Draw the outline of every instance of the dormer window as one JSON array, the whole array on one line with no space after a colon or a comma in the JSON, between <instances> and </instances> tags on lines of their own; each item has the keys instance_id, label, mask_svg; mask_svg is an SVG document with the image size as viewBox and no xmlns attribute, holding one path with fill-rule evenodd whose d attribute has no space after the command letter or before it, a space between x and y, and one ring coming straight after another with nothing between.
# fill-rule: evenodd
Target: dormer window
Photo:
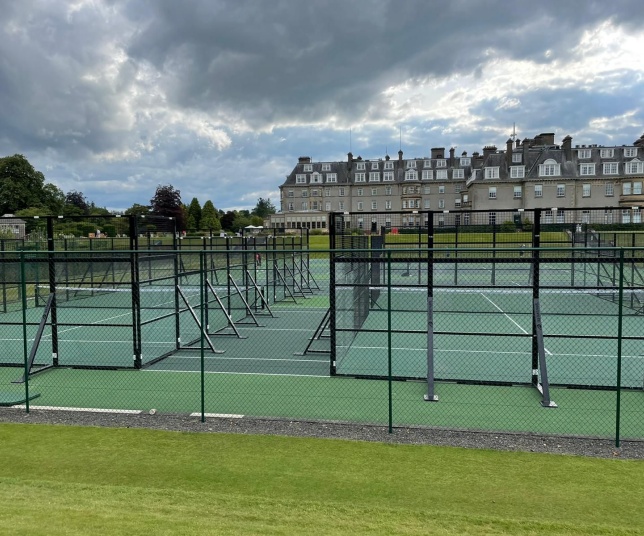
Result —
<instances>
[{"instance_id":1,"label":"dormer window","mask_svg":"<svg viewBox=\"0 0 644 536\"><path fill-rule=\"evenodd\" d=\"M304 164L303 167L303 171L308 172L312 172L313 170L313 165L311 164Z\"/></svg>"},{"instance_id":2,"label":"dormer window","mask_svg":"<svg viewBox=\"0 0 644 536\"><path fill-rule=\"evenodd\" d=\"M453 169L452 172L452 178L455 179L464 179L464 170L462 169Z\"/></svg>"},{"instance_id":3,"label":"dormer window","mask_svg":"<svg viewBox=\"0 0 644 536\"><path fill-rule=\"evenodd\" d=\"M384 169L386 170L390 170L394 169L393 162L389 161L386 161L384 164Z\"/></svg>"},{"instance_id":4,"label":"dormer window","mask_svg":"<svg viewBox=\"0 0 644 536\"><path fill-rule=\"evenodd\" d=\"M594 163L592 164L581 164L580 167L580 175L584 176L593 175L595 174L595 165Z\"/></svg>"},{"instance_id":5,"label":"dormer window","mask_svg":"<svg viewBox=\"0 0 644 536\"><path fill-rule=\"evenodd\" d=\"M589 149L582 149L578 150L578 158L581 159L587 159L591 158L591 150Z\"/></svg>"},{"instance_id":6,"label":"dormer window","mask_svg":"<svg viewBox=\"0 0 644 536\"><path fill-rule=\"evenodd\" d=\"M321 170L324 171L330 171L331 169L331 164L329 163L323 163L322 166Z\"/></svg>"},{"instance_id":7,"label":"dormer window","mask_svg":"<svg viewBox=\"0 0 644 536\"><path fill-rule=\"evenodd\" d=\"M423 167L426 168L431 168L431 160L425 160L423 164Z\"/></svg>"},{"instance_id":8,"label":"dormer window","mask_svg":"<svg viewBox=\"0 0 644 536\"><path fill-rule=\"evenodd\" d=\"M636 159L632 161L625 163L625 174L640 174L644 173L644 162L643 162Z\"/></svg>"},{"instance_id":9,"label":"dormer window","mask_svg":"<svg viewBox=\"0 0 644 536\"><path fill-rule=\"evenodd\" d=\"M436 162L436 167L439 168L446 167L446 160L444 159L437 159Z\"/></svg>"},{"instance_id":10,"label":"dormer window","mask_svg":"<svg viewBox=\"0 0 644 536\"><path fill-rule=\"evenodd\" d=\"M522 154L521 152L517 152L512 154L512 162L515 163L521 163L522 161Z\"/></svg>"},{"instance_id":11,"label":"dormer window","mask_svg":"<svg viewBox=\"0 0 644 536\"><path fill-rule=\"evenodd\" d=\"M363 162L359 162L358 161L356 170L365 170L365 163Z\"/></svg>"},{"instance_id":12,"label":"dormer window","mask_svg":"<svg viewBox=\"0 0 644 536\"><path fill-rule=\"evenodd\" d=\"M471 158L467 157L461 157L460 160L460 166L462 167L466 167L471 165Z\"/></svg>"},{"instance_id":13,"label":"dormer window","mask_svg":"<svg viewBox=\"0 0 644 536\"><path fill-rule=\"evenodd\" d=\"M613 158L614 156L614 149L612 148L603 148L601 149L600 150L600 158Z\"/></svg>"},{"instance_id":14,"label":"dormer window","mask_svg":"<svg viewBox=\"0 0 644 536\"><path fill-rule=\"evenodd\" d=\"M633 147L626 147L628 148L624 148L624 157L631 158L633 158L637 156L637 148Z\"/></svg>"},{"instance_id":15,"label":"dormer window","mask_svg":"<svg viewBox=\"0 0 644 536\"><path fill-rule=\"evenodd\" d=\"M486 167L485 170L484 178L487 179L498 179L499 177L499 167Z\"/></svg>"},{"instance_id":16,"label":"dormer window","mask_svg":"<svg viewBox=\"0 0 644 536\"><path fill-rule=\"evenodd\" d=\"M296 174L296 184L306 184L306 178L307 178L306 174Z\"/></svg>"},{"instance_id":17,"label":"dormer window","mask_svg":"<svg viewBox=\"0 0 644 536\"><path fill-rule=\"evenodd\" d=\"M539 176L561 176L560 165L556 161L552 159L547 159L544 163L539 165Z\"/></svg>"},{"instance_id":18,"label":"dormer window","mask_svg":"<svg viewBox=\"0 0 644 536\"><path fill-rule=\"evenodd\" d=\"M405 180L417 180L417 173L415 170L411 169L405 172Z\"/></svg>"},{"instance_id":19,"label":"dormer window","mask_svg":"<svg viewBox=\"0 0 644 536\"><path fill-rule=\"evenodd\" d=\"M414 160L408 160L406 163L406 167L411 168L416 168L416 161Z\"/></svg>"},{"instance_id":20,"label":"dormer window","mask_svg":"<svg viewBox=\"0 0 644 536\"><path fill-rule=\"evenodd\" d=\"M379 170L379 163L377 162L372 162L371 167L372 170Z\"/></svg>"}]
</instances>

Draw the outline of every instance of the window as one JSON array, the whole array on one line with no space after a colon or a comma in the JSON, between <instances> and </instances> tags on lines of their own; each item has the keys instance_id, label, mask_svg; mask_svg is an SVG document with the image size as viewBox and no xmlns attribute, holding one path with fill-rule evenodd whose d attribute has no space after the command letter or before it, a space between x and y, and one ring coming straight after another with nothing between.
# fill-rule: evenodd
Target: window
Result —
<instances>
[{"instance_id":1,"label":"window","mask_svg":"<svg viewBox=\"0 0 644 536\"><path fill-rule=\"evenodd\" d=\"M319 190L315 189L314 188L311 192L311 196L314 197L318 197L319 195Z\"/></svg>"},{"instance_id":2,"label":"window","mask_svg":"<svg viewBox=\"0 0 644 536\"><path fill-rule=\"evenodd\" d=\"M371 209L373 210L377 210L377 201L372 201L371 205Z\"/></svg>"},{"instance_id":3,"label":"window","mask_svg":"<svg viewBox=\"0 0 644 536\"><path fill-rule=\"evenodd\" d=\"M426 209L430 209L430 199L425 199L424 202L424 208Z\"/></svg>"},{"instance_id":4,"label":"window","mask_svg":"<svg viewBox=\"0 0 644 536\"><path fill-rule=\"evenodd\" d=\"M631 147L629 148L624 148L624 157L626 157L633 158L637 156L637 148Z\"/></svg>"},{"instance_id":5,"label":"window","mask_svg":"<svg viewBox=\"0 0 644 536\"><path fill-rule=\"evenodd\" d=\"M392 187L390 186L386 186L385 189L385 195L391 195L392 193Z\"/></svg>"},{"instance_id":6,"label":"window","mask_svg":"<svg viewBox=\"0 0 644 536\"><path fill-rule=\"evenodd\" d=\"M311 206L312 210L316 210L317 211L319 206L317 201L312 201Z\"/></svg>"},{"instance_id":7,"label":"window","mask_svg":"<svg viewBox=\"0 0 644 536\"><path fill-rule=\"evenodd\" d=\"M440 209L444 209L445 207L445 203L444 199L439 199L438 202L438 208Z\"/></svg>"},{"instance_id":8,"label":"window","mask_svg":"<svg viewBox=\"0 0 644 536\"><path fill-rule=\"evenodd\" d=\"M303 201L301 204L301 210L303 211L307 211L308 209L308 201Z\"/></svg>"},{"instance_id":9,"label":"window","mask_svg":"<svg viewBox=\"0 0 644 536\"><path fill-rule=\"evenodd\" d=\"M307 172L311 172L313 171L313 167L312 164L304 164L303 167L303 171Z\"/></svg>"},{"instance_id":10,"label":"window","mask_svg":"<svg viewBox=\"0 0 644 536\"><path fill-rule=\"evenodd\" d=\"M379 163L377 162L372 162L371 167L372 170L379 170Z\"/></svg>"},{"instance_id":11,"label":"window","mask_svg":"<svg viewBox=\"0 0 644 536\"><path fill-rule=\"evenodd\" d=\"M565 197L565 185L563 184L558 184L557 187L557 197Z\"/></svg>"},{"instance_id":12,"label":"window","mask_svg":"<svg viewBox=\"0 0 644 536\"><path fill-rule=\"evenodd\" d=\"M464 170L462 169L453 169L452 174L452 178L455 179L464 179Z\"/></svg>"},{"instance_id":13,"label":"window","mask_svg":"<svg viewBox=\"0 0 644 536\"><path fill-rule=\"evenodd\" d=\"M629 182L625 182L623 183L622 184L622 195L631 195L632 188L632 184Z\"/></svg>"},{"instance_id":14,"label":"window","mask_svg":"<svg viewBox=\"0 0 644 536\"><path fill-rule=\"evenodd\" d=\"M403 186L402 191L403 195L407 194L407 187L405 186Z\"/></svg>"},{"instance_id":15,"label":"window","mask_svg":"<svg viewBox=\"0 0 644 536\"><path fill-rule=\"evenodd\" d=\"M431 170L423 170L422 173L422 180L432 180L433 178L433 171Z\"/></svg>"},{"instance_id":16,"label":"window","mask_svg":"<svg viewBox=\"0 0 644 536\"><path fill-rule=\"evenodd\" d=\"M549 224L549 223L553 223L553 214L552 210L546 210L544 213L544 223Z\"/></svg>"},{"instance_id":17,"label":"window","mask_svg":"<svg viewBox=\"0 0 644 536\"><path fill-rule=\"evenodd\" d=\"M363 162L358 162L357 165L356 169L359 170L365 170L365 163Z\"/></svg>"},{"instance_id":18,"label":"window","mask_svg":"<svg viewBox=\"0 0 644 536\"><path fill-rule=\"evenodd\" d=\"M358 172L356 173L355 174L355 178L354 180L356 183L361 182L366 182L366 173Z\"/></svg>"},{"instance_id":19,"label":"window","mask_svg":"<svg viewBox=\"0 0 644 536\"><path fill-rule=\"evenodd\" d=\"M560 164L556 163L553 159L547 159L544 163L539 165L539 176L560 176Z\"/></svg>"},{"instance_id":20,"label":"window","mask_svg":"<svg viewBox=\"0 0 644 536\"><path fill-rule=\"evenodd\" d=\"M296 184L305 184L306 182L306 177L308 177L304 174L296 174Z\"/></svg>"},{"instance_id":21,"label":"window","mask_svg":"<svg viewBox=\"0 0 644 536\"><path fill-rule=\"evenodd\" d=\"M287 196L290 197L294 197L294 191L292 190L288 190L288 192Z\"/></svg>"},{"instance_id":22,"label":"window","mask_svg":"<svg viewBox=\"0 0 644 536\"><path fill-rule=\"evenodd\" d=\"M446 167L446 160L444 159L437 159L436 162L436 167L438 168L442 168Z\"/></svg>"},{"instance_id":23,"label":"window","mask_svg":"<svg viewBox=\"0 0 644 536\"><path fill-rule=\"evenodd\" d=\"M591 185L592 184L586 183L582 185L582 197L591 197Z\"/></svg>"},{"instance_id":24,"label":"window","mask_svg":"<svg viewBox=\"0 0 644 536\"><path fill-rule=\"evenodd\" d=\"M407 200L403 200L402 204L402 208L405 209L409 208L408 207L408 203Z\"/></svg>"},{"instance_id":25,"label":"window","mask_svg":"<svg viewBox=\"0 0 644 536\"><path fill-rule=\"evenodd\" d=\"M362 188L358 188L357 191L357 196L363 196L364 192L364 189Z\"/></svg>"},{"instance_id":26,"label":"window","mask_svg":"<svg viewBox=\"0 0 644 536\"><path fill-rule=\"evenodd\" d=\"M625 174L642 174L644 171L644 162L639 161L634 161L625 163Z\"/></svg>"},{"instance_id":27,"label":"window","mask_svg":"<svg viewBox=\"0 0 644 536\"><path fill-rule=\"evenodd\" d=\"M541 198L543 195L543 185L541 184L538 184L534 185L534 190L535 198Z\"/></svg>"},{"instance_id":28,"label":"window","mask_svg":"<svg viewBox=\"0 0 644 536\"><path fill-rule=\"evenodd\" d=\"M641 212L639 208L632 207L633 221L633 223L641 223Z\"/></svg>"},{"instance_id":29,"label":"window","mask_svg":"<svg viewBox=\"0 0 644 536\"><path fill-rule=\"evenodd\" d=\"M304 198L308 197L308 191L306 190L302 190L301 195L302 198Z\"/></svg>"},{"instance_id":30,"label":"window","mask_svg":"<svg viewBox=\"0 0 644 536\"><path fill-rule=\"evenodd\" d=\"M371 195L374 196L378 195L378 189L376 188L371 188Z\"/></svg>"},{"instance_id":31,"label":"window","mask_svg":"<svg viewBox=\"0 0 644 536\"><path fill-rule=\"evenodd\" d=\"M440 194L444 194L445 192L445 187L444 185L440 185L438 188L438 193Z\"/></svg>"},{"instance_id":32,"label":"window","mask_svg":"<svg viewBox=\"0 0 644 536\"><path fill-rule=\"evenodd\" d=\"M614 187L613 183L606 183L605 186L605 196L612 197L614 194Z\"/></svg>"},{"instance_id":33,"label":"window","mask_svg":"<svg viewBox=\"0 0 644 536\"><path fill-rule=\"evenodd\" d=\"M414 160L408 160L406 163L406 167L411 168L416 168L416 161Z\"/></svg>"},{"instance_id":34,"label":"window","mask_svg":"<svg viewBox=\"0 0 644 536\"><path fill-rule=\"evenodd\" d=\"M603 173L607 175L614 175L618 174L618 163L616 162L611 162L609 163L604 163L603 166Z\"/></svg>"},{"instance_id":35,"label":"window","mask_svg":"<svg viewBox=\"0 0 644 536\"><path fill-rule=\"evenodd\" d=\"M487 167L486 169L485 167L484 178L487 179L498 179L499 177L499 167Z\"/></svg>"},{"instance_id":36,"label":"window","mask_svg":"<svg viewBox=\"0 0 644 536\"><path fill-rule=\"evenodd\" d=\"M491 211L488 215L488 224L491 225L495 225L496 223L496 213L492 212Z\"/></svg>"},{"instance_id":37,"label":"window","mask_svg":"<svg viewBox=\"0 0 644 536\"><path fill-rule=\"evenodd\" d=\"M394 173L391 171L385 171L383 174L383 181L393 181L394 179Z\"/></svg>"},{"instance_id":38,"label":"window","mask_svg":"<svg viewBox=\"0 0 644 536\"><path fill-rule=\"evenodd\" d=\"M405 180L417 180L417 172L414 170L412 169L405 172Z\"/></svg>"},{"instance_id":39,"label":"window","mask_svg":"<svg viewBox=\"0 0 644 536\"><path fill-rule=\"evenodd\" d=\"M338 203L338 207L340 211L344 211L345 207L345 203L341 201Z\"/></svg>"},{"instance_id":40,"label":"window","mask_svg":"<svg viewBox=\"0 0 644 536\"><path fill-rule=\"evenodd\" d=\"M393 164L394 163L390 161L386 161L384 165L384 169L387 170L391 170L394 168Z\"/></svg>"},{"instance_id":41,"label":"window","mask_svg":"<svg viewBox=\"0 0 644 536\"><path fill-rule=\"evenodd\" d=\"M331 190L330 188L326 188L325 187L324 192L325 197L330 197L331 195Z\"/></svg>"},{"instance_id":42,"label":"window","mask_svg":"<svg viewBox=\"0 0 644 536\"><path fill-rule=\"evenodd\" d=\"M425 195L429 195L431 191L430 188L430 186L425 185L423 188L423 194Z\"/></svg>"},{"instance_id":43,"label":"window","mask_svg":"<svg viewBox=\"0 0 644 536\"><path fill-rule=\"evenodd\" d=\"M385 201L385 209L387 210L391 210L392 204L392 202L388 200L389 201Z\"/></svg>"},{"instance_id":44,"label":"window","mask_svg":"<svg viewBox=\"0 0 644 536\"><path fill-rule=\"evenodd\" d=\"M344 187L340 187L339 190L339 194L337 195L341 196L345 196L345 189Z\"/></svg>"},{"instance_id":45,"label":"window","mask_svg":"<svg viewBox=\"0 0 644 536\"><path fill-rule=\"evenodd\" d=\"M331 202L325 202L325 210L326 212L330 212L331 210Z\"/></svg>"},{"instance_id":46,"label":"window","mask_svg":"<svg viewBox=\"0 0 644 536\"><path fill-rule=\"evenodd\" d=\"M580 167L580 175L585 176L590 175L594 175L595 173L595 164L581 164Z\"/></svg>"},{"instance_id":47,"label":"window","mask_svg":"<svg viewBox=\"0 0 644 536\"><path fill-rule=\"evenodd\" d=\"M457 194L461 192L462 188L462 185L460 184L455 184L454 190Z\"/></svg>"},{"instance_id":48,"label":"window","mask_svg":"<svg viewBox=\"0 0 644 536\"><path fill-rule=\"evenodd\" d=\"M318 173L316 172L311 175L311 183L322 183L322 176Z\"/></svg>"},{"instance_id":49,"label":"window","mask_svg":"<svg viewBox=\"0 0 644 536\"><path fill-rule=\"evenodd\" d=\"M497 195L497 191L496 187L489 187L488 192L488 198L491 199L496 199Z\"/></svg>"},{"instance_id":50,"label":"window","mask_svg":"<svg viewBox=\"0 0 644 536\"><path fill-rule=\"evenodd\" d=\"M520 178L524 178L525 176L525 166L511 166L510 169L510 177L514 179Z\"/></svg>"},{"instance_id":51,"label":"window","mask_svg":"<svg viewBox=\"0 0 644 536\"><path fill-rule=\"evenodd\" d=\"M522 196L522 187L520 186L514 186L513 189L513 198L516 199L520 199Z\"/></svg>"},{"instance_id":52,"label":"window","mask_svg":"<svg viewBox=\"0 0 644 536\"><path fill-rule=\"evenodd\" d=\"M512 154L512 162L515 163L521 163L522 161L522 154L521 152L517 152Z\"/></svg>"},{"instance_id":53,"label":"window","mask_svg":"<svg viewBox=\"0 0 644 536\"><path fill-rule=\"evenodd\" d=\"M437 170L436 175L436 179L439 180L447 180L448 178L448 172L445 168L445 170Z\"/></svg>"},{"instance_id":54,"label":"window","mask_svg":"<svg viewBox=\"0 0 644 536\"><path fill-rule=\"evenodd\" d=\"M614 156L614 149L610 148L611 149L606 148L602 148L601 150L600 148L600 158L613 158Z\"/></svg>"},{"instance_id":55,"label":"window","mask_svg":"<svg viewBox=\"0 0 644 536\"><path fill-rule=\"evenodd\" d=\"M581 159L586 159L591 158L591 150L589 149L580 149L576 152L578 152L578 158Z\"/></svg>"},{"instance_id":56,"label":"window","mask_svg":"<svg viewBox=\"0 0 644 536\"><path fill-rule=\"evenodd\" d=\"M466 167L471 165L471 159L468 157L461 157L460 160L460 166L462 167Z\"/></svg>"},{"instance_id":57,"label":"window","mask_svg":"<svg viewBox=\"0 0 644 536\"><path fill-rule=\"evenodd\" d=\"M565 211L563 210L558 210L557 213L556 222L559 223L565 223Z\"/></svg>"},{"instance_id":58,"label":"window","mask_svg":"<svg viewBox=\"0 0 644 536\"><path fill-rule=\"evenodd\" d=\"M364 203L362 202L357 202L357 210L362 212L363 208Z\"/></svg>"},{"instance_id":59,"label":"window","mask_svg":"<svg viewBox=\"0 0 644 536\"><path fill-rule=\"evenodd\" d=\"M331 169L331 164L329 163L323 163L321 167L321 170L324 171L330 171Z\"/></svg>"},{"instance_id":60,"label":"window","mask_svg":"<svg viewBox=\"0 0 644 536\"><path fill-rule=\"evenodd\" d=\"M370 172L369 175L369 181L372 182L379 182L380 180L380 173L378 172Z\"/></svg>"},{"instance_id":61,"label":"window","mask_svg":"<svg viewBox=\"0 0 644 536\"><path fill-rule=\"evenodd\" d=\"M431 168L431 160L424 160L423 167L426 168Z\"/></svg>"},{"instance_id":62,"label":"window","mask_svg":"<svg viewBox=\"0 0 644 536\"><path fill-rule=\"evenodd\" d=\"M642 182L634 182L633 185L633 195L641 195L642 193Z\"/></svg>"},{"instance_id":63,"label":"window","mask_svg":"<svg viewBox=\"0 0 644 536\"><path fill-rule=\"evenodd\" d=\"M288 210L290 211L294 211L294 203L290 202L288 204Z\"/></svg>"}]
</instances>

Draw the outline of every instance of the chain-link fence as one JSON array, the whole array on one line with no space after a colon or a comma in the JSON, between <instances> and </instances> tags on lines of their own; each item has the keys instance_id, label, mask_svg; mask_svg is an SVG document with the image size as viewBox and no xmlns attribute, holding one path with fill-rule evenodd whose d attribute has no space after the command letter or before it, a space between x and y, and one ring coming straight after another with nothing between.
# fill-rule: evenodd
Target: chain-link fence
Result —
<instances>
[{"instance_id":1,"label":"chain-link fence","mask_svg":"<svg viewBox=\"0 0 644 536\"><path fill-rule=\"evenodd\" d=\"M3 250L1 260L5 286L0 317L0 404L27 408L60 407L100 411L162 411L208 418L257 417L346 422L393 426L433 427L635 439L644 439L643 274L642 249L621 247L503 247L388 247L386 235L363 237L343 238L342 248L312 252L288 240L251 248L230 238L226 248L59 251Z\"/></svg>"}]
</instances>

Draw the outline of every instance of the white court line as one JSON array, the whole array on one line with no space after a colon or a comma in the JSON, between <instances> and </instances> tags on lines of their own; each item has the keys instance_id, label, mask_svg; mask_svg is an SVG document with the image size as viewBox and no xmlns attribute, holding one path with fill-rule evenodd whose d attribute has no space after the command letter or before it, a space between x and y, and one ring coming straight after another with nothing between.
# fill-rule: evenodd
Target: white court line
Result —
<instances>
[{"instance_id":1,"label":"white court line","mask_svg":"<svg viewBox=\"0 0 644 536\"><path fill-rule=\"evenodd\" d=\"M229 418L240 419L244 417L244 415L238 414L234 414L212 413L204 413L205 418L206 417L213 418ZM202 413L196 412L190 414L190 417L201 417Z\"/></svg>"},{"instance_id":2,"label":"white court line","mask_svg":"<svg viewBox=\"0 0 644 536\"><path fill-rule=\"evenodd\" d=\"M500 312L518 328L525 334L529 333L525 330L495 303L483 293L480 293L480 295L496 308ZM544 347L545 353L548 355L553 355L548 349Z\"/></svg>"},{"instance_id":3,"label":"white court line","mask_svg":"<svg viewBox=\"0 0 644 536\"><path fill-rule=\"evenodd\" d=\"M313 360L295 359L273 358L255 358L233 357L223 357L220 355L215 356L203 356L207 359L213 359L219 361L227 360L232 361L275 361L294 362L317 363L329 363L329 359L323 360ZM163 360L177 359L200 360L200 356L187 356L171 355Z\"/></svg>"},{"instance_id":4,"label":"white court line","mask_svg":"<svg viewBox=\"0 0 644 536\"><path fill-rule=\"evenodd\" d=\"M142 414L141 410L106 409L100 408L65 407L53 406L39 406L30 404L28 408L32 409L51 410L56 410L76 412L108 413L123 414ZM26 405L15 405L11 407L21 409L26 409Z\"/></svg>"}]
</instances>

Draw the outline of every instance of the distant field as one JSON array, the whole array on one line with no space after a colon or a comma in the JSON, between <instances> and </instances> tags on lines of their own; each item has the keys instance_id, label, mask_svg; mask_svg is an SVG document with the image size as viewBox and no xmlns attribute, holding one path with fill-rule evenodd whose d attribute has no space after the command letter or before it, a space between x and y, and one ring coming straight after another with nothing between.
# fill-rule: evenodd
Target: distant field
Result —
<instances>
[{"instance_id":1,"label":"distant field","mask_svg":"<svg viewBox=\"0 0 644 536\"><path fill-rule=\"evenodd\" d=\"M173 534L486 534L608 535L644 533L644 510L637 506L644 498L644 464L640 461L596 459L567 456L284 437L164 432L150 430L34 425L0 424L2 451L0 458L0 534L25 535L126 534L130 535Z\"/></svg>"}]
</instances>

